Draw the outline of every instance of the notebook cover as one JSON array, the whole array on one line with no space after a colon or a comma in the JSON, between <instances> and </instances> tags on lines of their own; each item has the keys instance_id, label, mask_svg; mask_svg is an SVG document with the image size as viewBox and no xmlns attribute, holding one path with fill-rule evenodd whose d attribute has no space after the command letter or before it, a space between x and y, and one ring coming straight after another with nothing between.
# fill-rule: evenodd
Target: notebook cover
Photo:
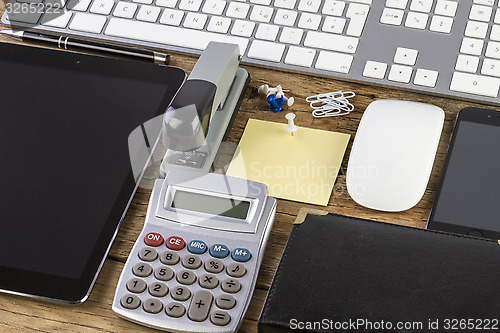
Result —
<instances>
[{"instance_id":1,"label":"notebook cover","mask_svg":"<svg viewBox=\"0 0 500 333\"><path fill-rule=\"evenodd\" d=\"M500 246L497 242L427 230L330 214L322 216L308 214L303 223L294 225L265 302L259 321L259 333L296 331L333 332L378 331L419 332L431 330L435 332L448 328L463 331L465 327L474 328L489 326L499 328L500 308ZM421 322L422 327L395 328L399 322ZM392 324L392 329L379 325L383 321L385 325ZM361 325L353 327L353 321Z\"/></svg>"}]
</instances>

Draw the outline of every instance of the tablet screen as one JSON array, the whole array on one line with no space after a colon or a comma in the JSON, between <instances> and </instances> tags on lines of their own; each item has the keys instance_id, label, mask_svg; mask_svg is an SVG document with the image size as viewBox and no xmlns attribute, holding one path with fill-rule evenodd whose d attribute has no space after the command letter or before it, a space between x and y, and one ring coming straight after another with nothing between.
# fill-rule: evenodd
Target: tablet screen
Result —
<instances>
[{"instance_id":1,"label":"tablet screen","mask_svg":"<svg viewBox=\"0 0 500 333\"><path fill-rule=\"evenodd\" d=\"M0 49L0 74L8 84L0 93L3 118L0 124L0 152L2 159L0 178L2 189L0 196L1 221L0 246L0 267L22 272L54 276L64 279L77 280L93 275L85 270L97 270L135 188L135 183L132 175L128 147L128 137L134 129L164 111L185 77L178 69L161 68L155 65L76 55L52 51L26 50L32 57L29 62L14 56L16 52L9 53ZM43 61L37 61L35 57L45 57ZM54 58L48 63L47 58Z\"/></svg>"}]
</instances>

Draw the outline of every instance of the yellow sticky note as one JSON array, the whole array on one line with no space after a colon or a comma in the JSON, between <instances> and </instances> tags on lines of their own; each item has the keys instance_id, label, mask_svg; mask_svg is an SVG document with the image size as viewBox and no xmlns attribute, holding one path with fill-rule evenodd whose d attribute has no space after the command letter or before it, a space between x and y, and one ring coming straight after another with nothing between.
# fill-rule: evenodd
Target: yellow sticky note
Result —
<instances>
[{"instance_id":1,"label":"yellow sticky note","mask_svg":"<svg viewBox=\"0 0 500 333\"><path fill-rule=\"evenodd\" d=\"M327 206L346 149L350 138L348 134L299 127L293 136L286 130L287 124L250 119L248 122L239 144L239 153L235 156L228 169L227 174L233 176L263 183L267 185L270 196L289 200Z\"/></svg>"}]
</instances>

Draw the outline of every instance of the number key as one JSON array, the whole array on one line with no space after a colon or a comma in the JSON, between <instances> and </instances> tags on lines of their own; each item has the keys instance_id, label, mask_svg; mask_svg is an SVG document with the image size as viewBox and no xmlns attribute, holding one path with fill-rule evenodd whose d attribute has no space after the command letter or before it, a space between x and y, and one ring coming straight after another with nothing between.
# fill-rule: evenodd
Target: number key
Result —
<instances>
[{"instance_id":1,"label":"number key","mask_svg":"<svg viewBox=\"0 0 500 333\"><path fill-rule=\"evenodd\" d=\"M162 253L160 257L160 261L164 264L169 265L174 265L178 263L180 259L179 255L175 252L168 251L163 253Z\"/></svg>"},{"instance_id":2,"label":"number key","mask_svg":"<svg viewBox=\"0 0 500 333\"><path fill-rule=\"evenodd\" d=\"M121 298L120 302L123 307L127 309L135 309L139 307L141 303L141 301L139 297L135 295L129 294L127 294Z\"/></svg>"},{"instance_id":3,"label":"number key","mask_svg":"<svg viewBox=\"0 0 500 333\"><path fill-rule=\"evenodd\" d=\"M161 266L157 268L156 268L154 272L154 275L156 279L164 281L168 281L172 279L174 275L174 274L173 270L169 267L165 266Z\"/></svg>"},{"instance_id":4,"label":"number key","mask_svg":"<svg viewBox=\"0 0 500 333\"><path fill-rule=\"evenodd\" d=\"M126 285L127 289L131 292L137 293L141 293L146 289L147 285L145 281L141 279L136 278L132 278L134 279L129 280Z\"/></svg>"},{"instance_id":5,"label":"number key","mask_svg":"<svg viewBox=\"0 0 500 333\"><path fill-rule=\"evenodd\" d=\"M190 269L196 269L200 267L202 263L201 259L197 256L193 255L188 255L183 258L182 263L183 266Z\"/></svg>"},{"instance_id":6,"label":"number key","mask_svg":"<svg viewBox=\"0 0 500 333\"><path fill-rule=\"evenodd\" d=\"M190 298L191 294L190 290L186 287L182 286L177 286L171 290L171 296L174 300L181 301L185 301Z\"/></svg>"},{"instance_id":7,"label":"number key","mask_svg":"<svg viewBox=\"0 0 500 333\"><path fill-rule=\"evenodd\" d=\"M193 271L183 270L177 274L177 281L182 284L189 285L193 284L196 280L196 276Z\"/></svg>"},{"instance_id":8,"label":"number key","mask_svg":"<svg viewBox=\"0 0 500 333\"><path fill-rule=\"evenodd\" d=\"M158 256L158 255L157 251L153 248L149 247L145 247L139 251L138 255L141 260L150 262L156 260L156 259Z\"/></svg>"},{"instance_id":9,"label":"number key","mask_svg":"<svg viewBox=\"0 0 500 333\"><path fill-rule=\"evenodd\" d=\"M135 275L141 277L145 277L149 276L152 272L153 270L151 266L149 264L145 263L137 263L133 268L132 270Z\"/></svg>"},{"instance_id":10,"label":"number key","mask_svg":"<svg viewBox=\"0 0 500 333\"><path fill-rule=\"evenodd\" d=\"M159 297L163 297L167 294L169 290L167 285L161 282L156 282L152 284L151 284L149 288L149 292L152 296Z\"/></svg>"}]
</instances>

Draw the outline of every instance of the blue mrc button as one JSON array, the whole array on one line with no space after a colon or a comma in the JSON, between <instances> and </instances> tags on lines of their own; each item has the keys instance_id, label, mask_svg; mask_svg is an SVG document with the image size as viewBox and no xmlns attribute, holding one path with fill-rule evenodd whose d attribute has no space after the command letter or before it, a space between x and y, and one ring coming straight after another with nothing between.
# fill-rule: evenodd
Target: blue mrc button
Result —
<instances>
[{"instance_id":1,"label":"blue mrc button","mask_svg":"<svg viewBox=\"0 0 500 333\"><path fill-rule=\"evenodd\" d=\"M234 249L231 255L232 259L239 262L246 262L250 260L252 256L251 252L247 249L243 248L237 248L235 249Z\"/></svg>"},{"instance_id":2,"label":"blue mrc button","mask_svg":"<svg viewBox=\"0 0 500 333\"><path fill-rule=\"evenodd\" d=\"M216 258L224 258L228 256L229 254L229 249L226 245L220 244L215 244L210 247L210 252L209 250L210 255Z\"/></svg>"},{"instance_id":3,"label":"blue mrc button","mask_svg":"<svg viewBox=\"0 0 500 333\"><path fill-rule=\"evenodd\" d=\"M206 252L207 250L207 246L205 242L198 240L194 240L190 241L187 247L187 248L190 253L197 254L202 254Z\"/></svg>"}]
</instances>

